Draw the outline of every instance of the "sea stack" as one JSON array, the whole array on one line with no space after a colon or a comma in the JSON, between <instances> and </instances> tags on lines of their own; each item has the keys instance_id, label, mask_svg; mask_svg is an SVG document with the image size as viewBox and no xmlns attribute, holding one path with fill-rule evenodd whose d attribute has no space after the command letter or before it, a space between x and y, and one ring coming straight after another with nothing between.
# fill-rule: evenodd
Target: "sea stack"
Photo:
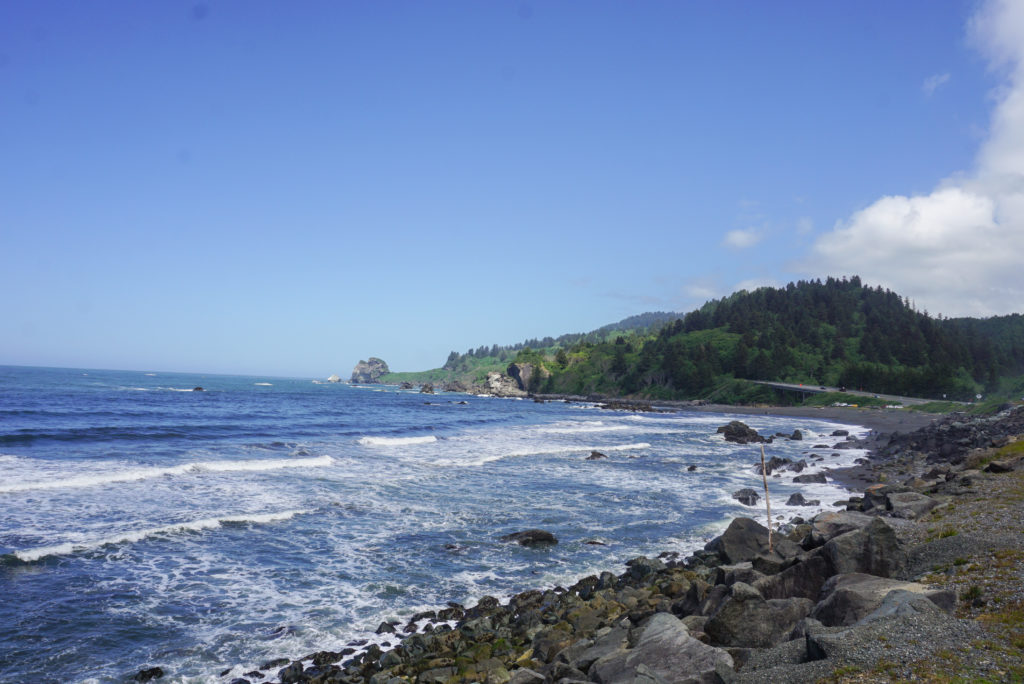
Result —
<instances>
[{"instance_id":1,"label":"sea stack","mask_svg":"<svg viewBox=\"0 0 1024 684\"><path fill-rule=\"evenodd\" d=\"M367 384L378 384L381 376L390 372L386 362L379 358L375 357L370 357L367 361L360 360L354 368L350 380L351 383Z\"/></svg>"}]
</instances>

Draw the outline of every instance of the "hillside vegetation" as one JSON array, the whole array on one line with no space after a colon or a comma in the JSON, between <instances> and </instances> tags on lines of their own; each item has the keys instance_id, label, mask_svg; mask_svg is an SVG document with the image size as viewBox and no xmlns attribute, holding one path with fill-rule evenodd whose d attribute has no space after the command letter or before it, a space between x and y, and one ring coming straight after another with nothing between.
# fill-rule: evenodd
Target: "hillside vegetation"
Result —
<instances>
[{"instance_id":1,"label":"hillside vegetation","mask_svg":"<svg viewBox=\"0 0 1024 684\"><path fill-rule=\"evenodd\" d=\"M738 380L763 380L850 387L888 394L967 400L977 395L1017 390L1024 370L1024 317L1018 314L984 319L946 319L916 310L908 300L888 290L863 286L859 277L795 282L783 287L741 291L684 315L660 313L643 314L588 333L526 341L518 345L484 347L461 354L452 351L442 369L428 372L434 382L445 372L447 378L477 384L491 371L504 371L509 363L530 364L539 371L532 374L530 391L541 393L624 396L670 399L710 398L719 401L778 401L773 391Z\"/></svg>"}]
</instances>

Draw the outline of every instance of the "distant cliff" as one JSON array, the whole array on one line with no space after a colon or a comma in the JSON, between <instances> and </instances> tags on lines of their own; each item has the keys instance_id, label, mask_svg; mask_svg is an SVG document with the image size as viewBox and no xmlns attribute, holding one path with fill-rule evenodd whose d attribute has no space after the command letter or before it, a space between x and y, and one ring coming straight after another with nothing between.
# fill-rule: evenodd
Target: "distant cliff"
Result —
<instances>
[{"instance_id":1,"label":"distant cliff","mask_svg":"<svg viewBox=\"0 0 1024 684\"><path fill-rule=\"evenodd\" d=\"M375 384L380 382L380 377L390 372L386 362L379 358L375 357L370 357L367 361L361 360L355 365L349 382L364 384Z\"/></svg>"}]
</instances>

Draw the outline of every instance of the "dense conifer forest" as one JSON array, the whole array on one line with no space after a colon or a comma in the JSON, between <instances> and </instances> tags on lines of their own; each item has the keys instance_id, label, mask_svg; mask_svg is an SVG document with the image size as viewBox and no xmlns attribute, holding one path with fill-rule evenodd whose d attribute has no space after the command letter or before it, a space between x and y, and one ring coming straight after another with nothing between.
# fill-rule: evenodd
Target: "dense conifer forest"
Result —
<instances>
[{"instance_id":1,"label":"dense conifer forest","mask_svg":"<svg viewBox=\"0 0 1024 684\"><path fill-rule=\"evenodd\" d=\"M542 370L532 375L530 390L541 393L596 394L672 399L714 398L727 393L735 379L777 381L856 388L872 392L936 398L971 399L978 393L991 393L1024 373L1024 317L1019 314L982 319L933 317L897 293L878 287L865 286L857 277L801 281L779 288L764 287L715 300L685 315L660 312L638 315L588 333L526 341L518 345L483 347L460 354L452 351L443 369L448 377L477 382L491 370L503 370L510 362L529 363Z\"/></svg>"}]
</instances>

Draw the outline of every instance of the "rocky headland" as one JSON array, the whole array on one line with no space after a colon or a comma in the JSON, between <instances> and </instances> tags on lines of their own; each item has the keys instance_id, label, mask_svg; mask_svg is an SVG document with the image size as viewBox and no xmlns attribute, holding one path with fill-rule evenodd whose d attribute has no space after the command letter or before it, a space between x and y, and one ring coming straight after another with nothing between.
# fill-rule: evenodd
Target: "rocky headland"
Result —
<instances>
[{"instance_id":1,"label":"rocky headland","mask_svg":"<svg viewBox=\"0 0 1024 684\"><path fill-rule=\"evenodd\" d=\"M526 591L504 602L487 596L471 607L454 604L408 617L407 623L382 624L377 631L394 636L384 647L354 643L337 652L319 652L294 661L275 660L230 683L441 684L480 682L492 684L597 683L865 682L913 679L928 681L1022 681L1024 673L1024 406L1014 406L986 419L953 414L913 431L871 436L877 451L853 473L840 473L860 491L807 521L797 517L773 533L754 519L736 518L725 532L686 559L672 552L629 560L623 572L584 577L571 586ZM721 432L749 442L761 441L740 423ZM557 543L530 529L517 538ZM846 444L865 445L838 433Z\"/></svg>"},{"instance_id":2,"label":"rocky headland","mask_svg":"<svg viewBox=\"0 0 1024 684\"><path fill-rule=\"evenodd\" d=\"M353 369L350 379L350 383L365 384L376 384L380 382L380 377L390 372L387 363L381 359L376 357L370 357L367 361L360 360Z\"/></svg>"}]
</instances>

